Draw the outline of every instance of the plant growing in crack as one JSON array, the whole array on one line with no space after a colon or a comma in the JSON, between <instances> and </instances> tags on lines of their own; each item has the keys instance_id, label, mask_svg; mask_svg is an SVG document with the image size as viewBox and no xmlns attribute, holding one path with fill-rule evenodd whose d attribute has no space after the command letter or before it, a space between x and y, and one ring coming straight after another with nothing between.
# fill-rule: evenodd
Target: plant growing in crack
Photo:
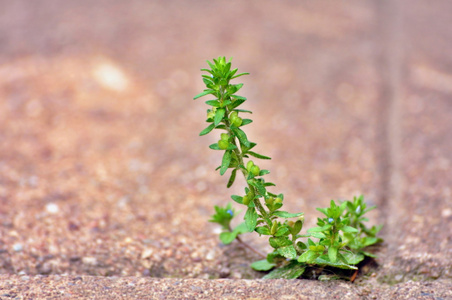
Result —
<instances>
[{"instance_id":1,"label":"plant growing in crack","mask_svg":"<svg viewBox=\"0 0 452 300\"><path fill-rule=\"evenodd\" d=\"M223 207L215 206L215 212L210 221L220 224L223 230L219 239L226 245L236 240L264 258L251 264L252 268L259 271L271 271L263 278L283 278L292 279L300 277L310 268L320 269L333 268L348 270L355 270L352 279L356 276L357 266L366 256L375 257L375 255L363 249L382 241L376 236L381 226L368 228L363 224L367 219L363 215L375 207L367 208L362 196L356 197L351 201L336 202L332 200L329 208L316 208L326 217L318 218L317 227L311 228L304 234L300 234L303 227L304 217L303 213L292 213L282 210L284 195L271 192L267 189L276 185L266 180L264 176L271 172L260 168L251 158L271 159L254 151L256 144L250 141L242 128L253 121L243 116L253 112L239 108L247 99L236 94L244 84L232 84L231 80L250 73L237 73L238 69L231 69L231 60L226 61L225 57L220 57L207 62L211 69L201 69L209 74L201 75L207 88L193 99L209 95L215 98L204 102L209 106L206 122L210 124L199 135L205 135L216 129L222 130L218 142L208 146L212 149L224 152L219 168L220 175L224 175L228 169L232 169L227 185L229 189L233 184L239 172L247 183L243 196L235 195L230 196L235 202L246 207L244 222L232 229L231 221L236 214L230 203ZM256 232L260 235L268 236L273 251L264 255L243 241L239 236L248 232ZM319 279L335 279L339 276L321 275Z\"/></svg>"}]
</instances>

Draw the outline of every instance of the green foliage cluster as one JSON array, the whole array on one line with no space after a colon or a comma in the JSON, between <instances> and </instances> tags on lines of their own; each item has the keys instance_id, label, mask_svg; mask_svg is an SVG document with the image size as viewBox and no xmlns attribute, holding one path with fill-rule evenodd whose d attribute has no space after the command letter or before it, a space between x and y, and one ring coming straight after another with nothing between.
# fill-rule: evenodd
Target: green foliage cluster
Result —
<instances>
[{"instance_id":1,"label":"green foliage cluster","mask_svg":"<svg viewBox=\"0 0 452 300\"><path fill-rule=\"evenodd\" d=\"M254 151L256 144L250 141L242 128L251 123L251 119L244 117L252 111L238 109L247 99L236 94L244 84L231 84L232 79L249 74L245 73L237 74L238 69L231 69L231 60L226 61L225 57L220 57L207 62L211 69L201 69L209 74L201 76L207 88L193 99L209 95L215 98L204 102L209 106L206 122L210 124L199 135L205 135L216 129L222 130L218 142L208 146L214 150L223 151L221 165L217 168L222 176L231 168L231 173L227 184L228 188L233 185L238 173L242 174L247 184L243 195L231 195L232 200L246 207L244 222L231 229L231 221L236 214L230 203L223 207L215 206L215 213L210 221L220 224L223 229L219 239L226 245L236 240L241 241L238 235L253 232L269 237L269 243L273 250L265 259L252 263L250 267L260 271L271 271L263 278L284 278L291 279L300 277L311 266L323 267L327 266L342 269L357 270L357 264L363 260L365 256L376 257L363 249L383 240L375 236L382 226L367 228L363 222L368 221L363 215L375 207L367 208L362 196L356 197L351 201L336 202L332 200L329 208L317 208L326 217L318 218L317 227L311 228L304 234L300 234L303 227L304 217L303 213L290 213L281 209L284 201L284 195L270 192L268 188L276 185L264 178L270 172L259 167L251 158L271 159Z\"/></svg>"}]
</instances>

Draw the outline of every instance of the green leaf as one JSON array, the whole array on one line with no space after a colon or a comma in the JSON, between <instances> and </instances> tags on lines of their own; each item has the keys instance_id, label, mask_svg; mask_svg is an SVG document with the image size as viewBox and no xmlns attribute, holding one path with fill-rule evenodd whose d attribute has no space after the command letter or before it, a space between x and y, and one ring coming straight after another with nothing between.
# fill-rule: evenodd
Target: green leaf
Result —
<instances>
[{"instance_id":1,"label":"green leaf","mask_svg":"<svg viewBox=\"0 0 452 300\"><path fill-rule=\"evenodd\" d=\"M292 229L291 228L291 233L294 235L298 234L301 230L303 225L303 222L301 220L297 220L294 225Z\"/></svg>"},{"instance_id":2,"label":"green leaf","mask_svg":"<svg viewBox=\"0 0 452 300\"><path fill-rule=\"evenodd\" d=\"M227 130L226 126L222 124L219 125L215 127L218 129L222 129Z\"/></svg>"},{"instance_id":3,"label":"green leaf","mask_svg":"<svg viewBox=\"0 0 452 300\"><path fill-rule=\"evenodd\" d=\"M213 74L212 70L204 68L199 70L208 72L213 75ZM209 75L202 75L202 77L207 76L209 77Z\"/></svg>"},{"instance_id":4,"label":"green leaf","mask_svg":"<svg viewBox=\"0 0 452 300\"><path fill-rule=\"evenodd\" d=\"M321 227L314 227L307 230L308 233L322 232L323 230L323 228Z\"/></svg>"},{"instance_id":5,"label":"green leaf","mask_svg":"<svg viewBox=\"0 0 452 300\"><path fill-rule=\"evenodd\" d=\"M267 271L275 267L276 265L276 264L268 262L267 259L262 260L256 261L251 264L251 268L252 268L257 271Z\"/></svg>"},{"instance_id":6,"label":"green leaf","mask_svg":"<svg viewBox=\"0 0 452 300\"><path fill-rule=\"evenodd\" d=\"M205 103L214 107L220 107L220 102L217 100L209 100L205 102Z\"/></svg>"},{"instance_id":7,"label":"green leaf","mask_svg":"<svg viewBox=\"0 0 452 300\"><path fill-rule=\"evenodd\" d=\"M368 212L374 209L376 209L377 206L372 206L364 210L363 214Z\"/></svg>"},{"instance_id":8,"label":"green leaf","mask_svg":"<svg viewBox=\"0 0 452 300\"><path fill-rule=\"evenodd\" d=\"M361 248L363 248L374 244L379 242L381 239L374 237L364 237L361 241Z\"/></svg>"},{"instance_id":9,"label":"green leaf","mask_svg":"<svg viewBox=\"0 0 452 300\"><path fill-rule=\"evenodd\" d=\"M377 258L377 255L374 254L366 251L361 251L362 254L366 256L368 256L372 258Z\"/></svg>"},{"instance_id":10,"label":"green leaf","mask_svg":"<svg viewBox=\"0 0 452 300\"><path fill-rule=\"evenodd\" d=\"M213 83L212 78L210 78L207 76L208 77L202 76L203 77L203 81L205 85L209 87L209 85L212 85Z\"/></svg>"},{"instance_id":11,"label":"green leaf","mask_svg":"<svg viewBox=\"0 0 452 300\"><path fill-rule=\"evenodd\" d=\"M339 261L335 262L332 262L330 261L328 256L323 255L315 259L315 263L321 265L326 265L343 269L346 269L357 270L358 268L354 266L350 265L344 263Z\"/></svg>"},{"instance_id":12,"label":"green leaf","mask_svg":"<svg viewBox=\"0 0 452 300\"><path fill-rule=\"evenodd\" d=\"M308 250L298 257L298 262L302 262L311 263L317 259L315 258L318 258L320 254L319 253L314 251Z\"/></svg>"},{"instance_id":13,"label":"green leaf","mask_svg":"<svg viewBox=\"0 0 452 300\"><path fill-rule=\"evenodd\" d=\"M247 98L242 96L236 95L231 95L230 94L231 98L236 99L236 101L238 100L242 101L246 101L247 99Z\"/></svg>"},{"instance_id":14,"label":"green leaf","mask_svg":"<svg viewBox=\"0 0 452 300\"><path fill-rule=\"evenodd\" d=\"M229 109L232 110L237 107L244 103L246 99L246 98L244 99L236 99L233 103L228 106ZM230 96L235 99L234 95Z\"/></svg>"},{"instance_id":15,"label":"green leaf","mask_svg":"<svg viewBox=\"0 0 452 300\"><path fill-rule=\"evenodd\" d=\"M310 233L310 236L314 237L319 239L326 238L326 235L321 232L314 232Z\"/></svg>"},{"instance_id":16,"label":"green leaf","mask_svg":"<svg viewBox=\"0 0 452 300\"><path fill-rule=\"evenodd\" d=\"M237 195L233 195L231 196L232 200L233 200L238 203L241 204L243 203L243 197Z\"/></svg>"},{"instance_id":17,"label":"green leaf","mask_svg":"<svg viewBox=\"0 0 452 300\"><path fill-rule=\"evenodd\" d=\"M216 69L216 66L209 61L207 60L208 65L209 65L212 70ZM213 59L213 60L215 63L216 64L217 64L217 60Z\"/></svg>"},{"instance_id":18,"label":"green leaf","mask_svg":"<svg viewBox=\"0 0 452 300\"><path fill-rule=\"evenodd\" d=\"M220 150L224 151L224 149L220 149L218 145L218 143L213 144L209 145L209 148L213 150ZM225 149L228 150L232 150L238 148L235 145L231 144Z\"/></svg>"},{"instance_id":19,"label":"green leaf","mask_svg":"<svg viewBox=\"0 0 452 300\"><path fill-rule=\"evenodd\" d=\"M271 233L267 226L260 226L255 228L256 232L257 232L261 235L271 235Z\"/></svg>"},{"instance_id":20,"label":"green leaf","mask_svg":"<svg viewBox=\"0 0 452 300\"><path fill-rule=\"evenodd\" d=\"M327 216L328 216L328 212L326 208L316 208L317 211L321 212Z\"/></svg>"},{"instance_id":21,"label":"green leaf","mask_svg":"<svg viewBox=\"0 0 452 300\"><path fill-rule=\"evenodd\" d=\"M249 124L253 122L251 119L243 119L242 122L241 126L243 126Z\"/></svg>"},{"instance_id":22,"label":"green leaf","mask_svg":"<svg viewBox=\"0 0 452 300\"><path fill-rule=\"evenodd\" d=\"M307 249L306 243L305 245L304 243L300 241L296 243L298 244L297 245L299 249Z\"/></svg>"},{"instance_id":23,"label":"green leaf","mask_svg":"<svg viewBox=\"0 0 452 300\"><path fill-rule=\"evenodd\" d=\"M207 89L205 90L194 97L193 100L195 100L203 96L210 94L214 94L215 92L216 91L211 89Z\"/></svg>"},{"instance_id":24,"label":"green leaf","mask_svg":"<svg viewBox=\"0 0 452 300\"><path fill-rule=\"evenodd\" d=\"M328 256L330 261L332 262L336 262L337 258L337 256L338 248L334 247L329 247L328 250Z\"/></svg>"},{"instance_id":25,"label":"green leaf","mask_svg":"<svg viewBox=\"0 0 452 300\"><path fill-rule=\"evenodd\" d=\"M224 100L220 107L224 107L227 106L233 102L230 100Z\"/></svg>"},{"instance_id":26,"label":"green leaf","mask_svg":"<svg viewBox=\"0 0 452 300\"><path fill-rule=\"evenodd\" d=\"M332 228L333 225L331 224L326 224L320 228L323 229L320 231L323 231L321 232L326 231Z\"/></svg>"},{"instance_id":27,"label":"green leaf","mask_svg":"<svg viewBox=\"0 0 452 300\"><path fill-rule=\"evenodd\" d=\"M276 249L278 248L292 245L292 243L288 237L282 236L284 237L273 237L269 238L269 240L270 246L271 246Z\"/></svg>"},{"instance_id":28,"label":"green leaf","mask_svg":"<svg viewBox=\"0 0 452 300\"><path fill-rule=\"evenodd\" d=\"M250 147L250 143L247 138L246 134L239 128L235 127L233 127L232 130L237 137L241 143L247 147Z\"/></svg>"},{"instance_id":29,"label":"green leaf","mask_svg":"<svg viewBox=\"0 0 452 300\"><path fill-rule=\"evenodd\" d=\"M281 228L280 226L274 235L277 237L285 235L289 230L287 227L281 226Z\"/></svg>"},{"instance_id":30,"label":"green leaf","mask_svg":"<svg viewBox=\"0 0 452 300\"><path fill-rule=\"evenodd\" d=\"M219 124L223 118L225 114L225 109L221 108L219 109L217 109L215 114L214 121L215 126Z\"/></svg>"},{"instance_id":31,"label":"green leaf","mask_svg":"<svg viewBox=\"0 0 452 300\"><path fill-rule=\"evenodd\" d=\"M257 223L258 214L256 212L254 207L249 207L245 215L245 221L248 231L249 232L250 232L254 231L255 227L256 227Z\"/></svg>"},{"instance_id":32,"label":"green leaf","mask_svg":"<svg viewBox=\"0 0 452 300\"><path fill-rule=\"evenodd\" d=\"M259 181L253 180L249 180L248 183L256 188L259 194L263 196L267 195L266 194L266 190L263 184L262 185Z\"/></svg>"},{"instance_id":33,"label":"green leaf","mask_svg":"<svg viewBox=\"0 0 452 300\"><path fill-rule=\"evenodd\" d=\"M231 64L229 61L228 64L227 62L225 66L227 67L224 69L224 71L226 74L230 72Z\"/></svg>"},{"instance_id":34,"label":"green leaf","mask_svg":"<svg viewBox=\"0 0 452 300\"><path fill-rule=\"evenodd\" d=\"M235 180L236 176L237 169L233 169L231 173L231 175L229 179L227 184L227 188L230 188L233 184Z\"/></svg>"},{"instance_id":35,"label":"green leaf","mask_svg":"<svg viewBox=\"0 0 452 300\"><path fill-rule=\"evenodd\" d=\"M233 94L240 90L243 86L244 85L243 83L239 83L239 84L232 85L232 86L234 90Z\"/></svg>"},{"instance_id":36,"label":"green leaf","mask_svg":"<svg viewBox=\"0 0 452 300\"><path fill-rule=\"evenodd\" d=\"M219 148L218 143L216 143L214 144L209 145L209 148L213 150L223 150Z\"/></svg>"},{"instance_id":37,"label":"green leaf","mask_svg":"<svg viewBox=\"0 0 452 300\"><path fill-rule=\"evenodd\" d=\"M287 246L281 247L277 249L278 253L285 257L286 258L290 259L294 259L298 256L297 255L296 251L293 245L291 245Z\"/></svg>"},{"instance_id":38,"label":"green leaf","mask_svg":"<svg viewBox=\"0 0 452 300\"><path fill-rule=\"evenodd\" d=\"M242 151L244 153L245 153L249 150L255 147L257 144L253 142L250 142L250 146L249 147L243 146Z\"/></svg>"},{"instance_id":39,"label":"green leaf","mask_svg":"<svg viewBox=\"0 0 452 300\"><path fill-rule=\"evenodd\" d=\"M347 233L355 233L359 231L355 228L350 226L343 226L340 230Z\"/></svg>"},{"instance_id":40,"label":"green leaf","mask_svg":"<svg viewBox=\"0 0 452 300\"><path fill-rule=\"evenodd\" d=\"M263 277L263 279L295 279L301 276L304 272L306 268L306 264L301 264L294 260L290 262L285 266L275 269L268 274Z\"/></svg>"},{"instance_id":41,"label":"green leaf","mask_svg":"<svg viewBox=\"0 0 452 300\"><path fill-rule=\"evenodd\" d=\"M240 109L235 109L235 111L239 112L248 113L252 114L252 111Z\"/></svg>"},{"instance_id":42,"label":"green leaf","mask_svg":"<svg viewBox=\"0 0 452 300\"><path fill-rule=\"evenodd\" d=\"M276 211L274 212L273 213L273 214L279 217L284 218L291 218L300 216L304 214L305 213L291 213L284 211Z\"/></svg>"},{"instance_id":43,"label":"green leaf","mask_svg":"<svg viewBox=\"0 0 452 300\"><path fill-rule=\"evenodd\" d=\"M341 254L345 259L347 263L351 265L355 265L359 263L364 259L364 255L360 253L355 253L347 251L347 252Z\"/></svg>"},{"instance_id":44,"label":"green leaf","mask_svg":"<svg viewBox=\"0 0 452 300\"><path fill-rule=\"evenodd\" d=\"M199 135L202 136L207 134L212 131L215 127L215 124L213 123L208 126L208 127L201 131Z\"/></svg>"},{"instance_id":45,"label":"green leaf","mask_svg":"<svg viewBox=\"0 0 452 300\"><path fill-rule=\"evenodd\" d=\"M249 151L245 153L248 154L254 157L261 159L269 160L271 159L270 157L259 154L252 151Z\"/></svg>"},{"instance_id":46,"label":"green leaf","mask_svg":"<svg viewBox=\"0 0 452 300\"><path fill-rule=\"evenodd\" d=\"M234 69L231 71L230 71L228 75L229 79L231 79L235 74L238 70L237 68L235 69Z\"/></svg>"},{"instance_id":47,"label":"green leaf","mask_svg":"<svg viewBox=\"0 0 452 300\"><path fill-rule=\"evenodd\" d=\"M242 73L237 75L236 75L231 78L232 79L245 75L249 75L251 73Z\"/></svg>"},{"instance_id":48,"label":"green leaf","mask_svg":"<svg viewBox=\"0 0 452 300\"><path fill-rule=\"evenodd\" d=\"M260 170L259 175L259 176L263 176L270 173L270 171L266 170ZM269 185L265 185L265 184L264 182L264 186L267 186Z\"/></svg>"},{"instance_id":49,"label":"green leaf","mask_svg":"<svg viewBox=\"0 0 452 300\"><path fill-rule=\"evenodd\" d=\"M222 160L222 162L220 170L220 175L224 175L224 174L227 170L231 161L231 150L226 150L224 154Z\"/></svg>"},{"instance_id":50,"label":"green leaf","mask_svg":"<svg viewBox=\"0 0 452 300\"><path fill-rule=\"evenodd\" d=\"M226 245L231 243L236 239L237 235L237 233L235 232L222 232L219 236L220 239L222 243Z\"/></svg>"}]
</instances>

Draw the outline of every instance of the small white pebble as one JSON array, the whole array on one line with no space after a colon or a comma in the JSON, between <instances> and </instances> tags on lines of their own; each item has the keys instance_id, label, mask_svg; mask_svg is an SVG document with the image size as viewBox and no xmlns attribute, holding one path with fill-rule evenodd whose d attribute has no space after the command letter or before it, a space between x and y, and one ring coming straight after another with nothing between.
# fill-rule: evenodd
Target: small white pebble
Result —
<instances>
[{"instance_id":1,"label":"small white pebble","mask_svg":"<svg viewBox=\"0 0 452 300\"><path fill-rule=\"evenodd\" d=\"M53 203L48 203L45 208L47 212L51 214L55 214L59 212L59 208L57 204Z\"/></svg>"},{"instance_id":2,"label":"small white pebble","mask_svg":"<svg viewBox=\"0 0 452 300\"><path fill-rule=\"evenodd\" d=\"M443 210L442 211L441 213L442 217L447 218L452 215L452 209L448 208L447 208Z\"/></svg>"},{"instance_id":3,"label":"small white pebble","mask_svg":"<svg viewBox=\"0 0 452 300\"><path fill-rule=\"evenodd\" d=\"M83 257L82 260L83 264L88 265L93 265L93 266L97 265L97 259L94 257Z\"/></svg>"},{"instance_id":4,"label":"small white pebble","mask_svg":"<svg viewBox=\"0 0 452 300\"><path fill-rule=\"evenodd\" d=\"M209 251L206 256L206 258L205 256L206 260L211 261L215 258L215 252L213 251Z\"/></svg>"},{"instance_id":5,"label":"small white pebble","mask_svg":"<svg viewBox=\"0 0 452 300\"><path fill-rule=\"evenodd\" d=\"M23 245L19 243L17 243L13 245L13 249L15 252L19 252L23 250Z\"/></svg>"},{"instance_id":6,"label":"small white pebble","mask_svg":"<svg viewBox=\"0 0 452 300\"><path fill-rule=\"evenodd\" d=\"M397 281L401 281L403 279L403 275L399 274L397 275L393 278Z\"/></svg>"},{"instance_id":7,"label":"small white pebble","mask_svg":"<svg viewBox=\"0 0 452 300\"><path fill-rule=\"evenodd\" d=\"M145 259L149 258L153 255L153 251L154 252L152 248L148 248L144 249L144 250L141 255L141 259Z\"/></svg>"}]
</instances>

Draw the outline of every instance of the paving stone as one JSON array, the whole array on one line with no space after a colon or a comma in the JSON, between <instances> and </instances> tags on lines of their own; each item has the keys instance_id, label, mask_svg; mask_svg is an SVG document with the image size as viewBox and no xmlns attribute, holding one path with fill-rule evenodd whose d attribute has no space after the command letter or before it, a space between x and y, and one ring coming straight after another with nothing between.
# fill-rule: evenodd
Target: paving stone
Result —
<instances>
[{"instance_id":1,"label":"paving stone","mask_svg":"<svg viewBox=\"0 0 452 300\"><path fill-rule=\"evenodd\" d=\"M248 2L234 1L220 4L209 1L67 1L63 4L52 0L22 1L0 1L0 202L0 298L33 298L242 299L447 299L451 296L452 158L451 77L451 4L445 0L434 5L420 0L327 2L323 1ZM213 173L220 158L206 147L214 137L198 137L205 111L201 101L193 102L191 98L202 88L199 69L205 66L205 60L220 55L232 56L239 70L253 74L244 80L243 94L249 98L248 107L255 113L247 131L262 153L274 159L262 164L285 197L287 210L306 212L306 227L312 226L319 214L314 208L327 205L331 199L348 199L359 193L381 209L371 212L371 223L385 223L384 244L379 251L379 268L351 283L342 281L322 282L310 280L260 280L264 274L250 270L249 263L259 257L235 245L219 245L216 228L207 222L213 206L225 203L231 193L242 193L242 187L225 188L225 179ZM256 246L268 251L267 240L245 237Z\"/></svg>"}]
</instances>

